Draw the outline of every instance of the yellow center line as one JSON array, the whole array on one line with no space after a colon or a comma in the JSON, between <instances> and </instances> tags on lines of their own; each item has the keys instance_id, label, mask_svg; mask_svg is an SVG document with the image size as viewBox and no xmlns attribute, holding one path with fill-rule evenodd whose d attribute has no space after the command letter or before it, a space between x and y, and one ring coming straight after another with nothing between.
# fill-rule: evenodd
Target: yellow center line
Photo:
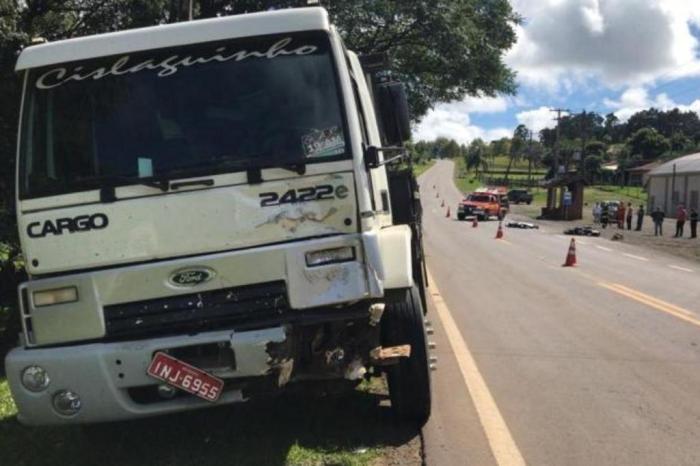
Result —
<instances>
[{"instance_id":1,"label":"yellow center line","mask_svg":"<svg viewBox=\"0 0 700 466\"><path fill-rule=\"evenodd\" d=\"M692 312L680 307L664 301L631 288L625 286L621 284L614 284L612 285L628 293L636 295L638 297L647 301L653 302L658 305L666 307L680 313L693 317L696 317Z\"/></svg>"},{"instance_id":2,"label":"yellow center line","mask_svg":"<svg viewBox=\"0 0 700 466\"><path fill-rule=\"evenodd\" d=\"M446 334L453 351L463 378L471 397L492 452L499 466L524 466L526 463L512 436L510 431L470 351L437 287L436 283L428 269L428 280L431 289L430 296Z\"/></svg>"},{"instance_id":3,"label":"yellow center line","mask_svg":"<svg viewBox=\"0 0 700 466\"><path fill-rule=\"evenodd\" d=\"M700 320L694 314L687 310L666 302L619 284L612 284L601 282L597 283L603 287L653 308L678 318L694 325L700 327Z\"/></svg>"},{"instance_id":4,"label":"yellow center line","mask_svg":"<svg viewBox=\"0 0 700 466\"><path fill-rule=\"evenodd\" d=\"M607 283L601 278L585 272L577 268L570 268L569 270L582 276L591 281L595 282L600 286L615 292L626 297L673 316L692 324L700 327L700 318L695 314L688 310L636 290L617 283ZM560 269L560 267L550 266L554 269Z\"/></svg>"}]
</instances>

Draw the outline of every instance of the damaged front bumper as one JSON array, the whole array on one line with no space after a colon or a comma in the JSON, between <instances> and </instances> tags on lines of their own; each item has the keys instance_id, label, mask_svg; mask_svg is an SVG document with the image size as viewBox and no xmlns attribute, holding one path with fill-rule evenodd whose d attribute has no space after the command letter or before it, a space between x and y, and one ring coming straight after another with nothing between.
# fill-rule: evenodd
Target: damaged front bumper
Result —
<instances>
[{"instance_id":1,"label":"damaged front bumper","mask_svg":"<svg viewBox=\"0 0 700 466\"><path fill-rule=\"evenodd\" d=\"M289 361L281 356L280 347L287 343L287 335L284 326L236 333L230 330L204 333L193 336L179 336L129 342L101 343L43 349L15 349L7 356L6 369L10 388L19 412L18 418L23 424L34 425L89 423L131 419L245 401L244 393L228 382L246 378L268 376L277 384L280 378L288 377ZM205 347L213 345L230 349L235 364L217 367L203 367L228 383L218 402L213 403L189 396L149 402L138 396L149 388L156 388L159 382L147 375L146 370L156 351L175 351L191 347ZM50 381L47 387L38 393L28 390L21 382L22 371L31 366L40 366L48 375ZM76 414L69 416L59 414L54 406L54 397L61 391L70 391L79 397L79 409Z\"/></svg>"}]
</instances>

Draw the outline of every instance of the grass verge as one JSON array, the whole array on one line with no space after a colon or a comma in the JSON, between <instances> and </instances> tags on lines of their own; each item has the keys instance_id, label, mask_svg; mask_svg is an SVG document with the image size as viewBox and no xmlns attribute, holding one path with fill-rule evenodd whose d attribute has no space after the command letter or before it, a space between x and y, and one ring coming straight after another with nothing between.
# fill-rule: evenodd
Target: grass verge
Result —
<instances>
[{"instance_id":1,"label":"grass verge","mask_svg":"<svg viewBox=\"0 0 700 466\"><path fill-rule=\"evenodd\" d=\"M627 187L597 185L584 187L584 215L591 210L593 206L596 202L611 201L615 200L620 201L626 204L631 202L635 209L641 204L646 205L647 199L647 195L641 187ZM546 205L546 189L539 188L535 188L530 191L533 193L533 203L528 206L523 205L513 210L519 213L535 218L541 214L541 208Z\"/></svg>"},{"instance_id":2,"label":"grass verge","mask_svg":"<svg viewBox=\"0 0 700 466\"><path fill-rule=\"evenodd\" d=\"M474 173L466 171L465 161L461 156L454 159L455 166L453 175L455 184L462 193L470 193L482 185L481 181L475 178Z\"/></svg>"},{"instance_id":3,"label":"grass verge","mask_svg":"<svg viewBox=\"0 0 700 466\"><path fill-rule=\"evenodd\" d=\"M5 380L0 378L0 464L17 466L62 465L81 466L85 465L118 466L141 465L157 466L234 465L334 465L355 466L372 465L381 459L382 449L403 445L418 434L418 430L396 424L384 399L385 388L382 379L363 384L360 389L339 395L316 397L294 392L272 399L135 421L93 425L88 428L77 426L32 428L20 425L16 419L16 411Z\"/></svg>"},{"instance_id":4,"label":"grass verge","mask_svg":"<svg viewBox=\"0 0 700 466\"><path fill-rule=\"evenodd\" d=\"M415 176L417 177L419 176L426 171L435 164L435 160L433 159L427 160L429 161L418 163L413 165L413 171Z\"/></svg>"}]
</instances>

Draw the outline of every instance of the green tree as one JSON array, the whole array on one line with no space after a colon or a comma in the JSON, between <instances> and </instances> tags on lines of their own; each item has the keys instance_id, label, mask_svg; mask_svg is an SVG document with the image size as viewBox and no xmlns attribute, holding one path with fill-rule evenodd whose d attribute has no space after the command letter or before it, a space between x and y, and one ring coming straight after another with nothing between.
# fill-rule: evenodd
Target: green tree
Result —
<instances>
[{"instance_id":1,"label":"green tree","mask_svg":"<svg viewBox=\"0 0 700 466\"><path fill-rule=\"evenodd\" d=\"M511 138L507 137L503 137L503 138L496 140L490 142L489 146L489 150L491 158L494 159L500 156L507 156L510 152L511 142Z\"/></svg>"},{"instance_id":2,"label":"green tree","mask_svg":"<svg viewBox=\"0 0 700 466\"><path fill-rule=\"evenodd\" d=\"M595 140L587 143L585 147L585 155L587 156L592 155L602 157L605 153L607 149L607 145L603 142Z\"/></svg>"},{"instance_id":3,"label":"green tree","mask_svg":"<svg viewBox=\"0 0 700 466\"><path fill-rule=\"evenodd\" d=\"M507 183L509 176L513 163L522 158L525 153L530 135L530 132L524 124L520 124L515 128L511 144L509 154L509 162L506 170L505 177Z\"/></svg>"},{"instance_id":4,"label":"green tree","mask_svg":"<svg viewBox=\"0 0 700 466\"><path fill-rule=\"evenodd\" d=\"M475 177L478 178L480 170L484 171L488 171L488 163L487 159L488 153L488 146L479 137L471 142L467 149L466 160L466 164L467 170L475 170Z\"/></svg>"},{"instance_id":5,"label":"green tree","mask_svg":"<svg viewBox=\"0 0 700 466\"><path fill-rule=\"evenodd\" d=\"M461 154L461 150L459 145L455 140L450 139L445 147L445 157L453 159L459 157Z\"/></svg>"},{"instance_id":6,"label":"green tree","mask_svg":"<svg viewBox=\"0 0 700 466\"><path fill-rule=\"evenodd\" d=\"M590 184L594 183L597 178L599 177L602 172L602 166L603 160L600 155L587 155L584 160L584 164L586 177L586 181Z\"/></svg>"},{"instance_id":7,"label":"green tree","mask_svg":"<svg viewBox=\"0 0 700 466\"><path fill-rule=\"evenodd\" d=\"M620 130L619 132L620 123L619 119L614 113L610 113L605 116L604 125L604 136L610 143L619 142L619 138Z\"/></svg>"},{"instance_id":8,"label":"green tree","mask_svg":"<svg viewBox=\"0 0 700 466\"><path fill-rule=\"evenodd\" d=\"M637 155L644 160L650 160L655 159L670 150L671 146L668 140L654 128L647 127L637 131L628 139L627 144L632 155Z\"/></svg>"},{"instance_id":9,"label":"green tree","mask_svg":"<svg viewBox=\"0 0 700 466\"><path fill-rule=\"evenodd\" d=\"M682 132L679 131L674 133L671 137L669 142L671 147L671 150L676 153L682 154L689 150L693 149L694 147L693 141Z\"/></svg>"}]
</instances>

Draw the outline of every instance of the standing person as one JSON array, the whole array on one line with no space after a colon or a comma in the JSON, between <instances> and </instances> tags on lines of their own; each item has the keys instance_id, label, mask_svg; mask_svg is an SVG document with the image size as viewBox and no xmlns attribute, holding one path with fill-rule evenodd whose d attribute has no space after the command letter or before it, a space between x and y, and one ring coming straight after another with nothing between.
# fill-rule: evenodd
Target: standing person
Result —
<instances>
[{"instance_id":1,"label":"standing person","mask_svg":"<svg viewBox=\"0 0 700 466\"><path fill-rule=\"evenodd\" d=\"M594 224L600 224L601 208L600 203L596 202L594 205L592 212L593 216Z\"/></svg>"},{"instance_id":2,"label":"standing person","mask_svg":"<svg viewBox=\"0 0 700 466\"><path fill-rule=\"evenodd\" d=\"M684 231L684 225L686 220L687 214L686 210L682 204L680 204L677 209L676 214L676 231L675 238L682 238Z\"/></svg>"},{"instance_id":3,"label":"standing person","mask_svg":"<svg viewBox=\"0 0 700 466\"><path fill-rule=\"evenodd\" d=\"M624 203L620 202L619 205L617 212L617 218L618 228L620 229L624 229L625 213L626 212L625 208Z\"/></svg>"},{"instance_id":4,"label":"standing person","mask_svg":"<svg viewBox=\"0 0 700 466\"><path fill-rule=\"evenodd\" d=\"M690 209L690 214L689 216L690 220L691 238L697 238L697 230L698 216L698 212L693 208Z\"/></svg>"},{"instance_id":5,"label":"standing person","mask_svg":"<svg viewBox=\"0 0 700 466\"><path fill-rule=\"evenodd\" d=\"M663 223L665 215L663 211L661 211L660 207L656 207L654 211L652 212L651 216L654 223L654 232L655 236L663 236L663 230L662 232Z\"/></svg>"},{"instance_id":6,"label":"standing person","mask_svg":"<svg viewBox=\"0 0 700 466\"><path fill-rule=\"evenodd\" d=\"M637 225L635 231L641 231L642 227L643 220L645 212L644 210L644 206L640 205L638 210L637 211Z\"/></svg>"},{"instance_id":7,"label":"standing person","mask_svg":"<svg viewBox=\"0 0 700 466\"><path fill-rule=\"evenodd\" d=\"M627 204L626 222L627 226L627 230L631 231L632 229L633 210L631 202Z\"/></svg>"},{"instance_id":8,"label":"standing person","mask_svg":"<svg viewBox=\"0 0 700 466\"><path fill-rule=\"evenodd\" d=\"M602 228L606 229L608 224L609 218L609 208L607 204L603 204L601 210L600 220L602 225Z\"/></svg>"}]
</instances>

